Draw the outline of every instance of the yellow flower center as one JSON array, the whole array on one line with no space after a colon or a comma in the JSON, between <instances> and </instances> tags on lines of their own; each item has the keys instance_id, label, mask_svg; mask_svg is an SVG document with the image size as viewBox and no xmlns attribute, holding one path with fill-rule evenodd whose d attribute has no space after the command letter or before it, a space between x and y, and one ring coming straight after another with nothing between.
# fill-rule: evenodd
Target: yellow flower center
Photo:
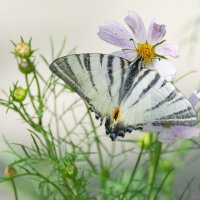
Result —
<instances>
[{"instance_id":1,"label":"yellow flower center","mask_svg":"<svg viewBox=\"0 0 200 200\"><path fill-rule=\"evenodd\" d=\"M155 55L154 47L151 45L147 43L141 44L139 43L136 49L138 55L142 57L143 58L145 63L149 63L152 62L152 61L156 54Z\"/></svg>"}]
</instances>

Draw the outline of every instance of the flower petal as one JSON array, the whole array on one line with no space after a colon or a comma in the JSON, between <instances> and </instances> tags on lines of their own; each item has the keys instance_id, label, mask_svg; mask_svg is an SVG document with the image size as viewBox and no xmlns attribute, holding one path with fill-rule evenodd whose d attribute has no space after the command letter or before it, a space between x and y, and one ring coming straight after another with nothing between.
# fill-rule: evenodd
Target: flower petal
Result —
<instances>
[{"instance_id":1,"label":"flower petal","mask_svg":"<svg viewBox=\"0 0 200 200\"><path fill-rule=\"evenodd\" d=\"M146 33L144 24L142 20L135 12L131 11L129 11L128 16L124 19L127 24L130 28L131 29L134 36L134 39L141 43L144 43L146 40Z\"/></svg>"},{"instance_id":2,"label":"flower petal","mask_svg":"<svg viewBox=\"0 0 200 200\"><path fill-rule=\"evenodd\" d=\"M117 51L112 53L112 55L124 58L130 61L133 61L137 56L137 55L136 51L132 50L124 50L122 51Z\"/></svg>"},{"instance_id":3,"label":"flower petal","mask_svg":"<svg viewBox=\"0 0 200 200\"><path fill-rule=\"evenodd\" d=\"M155 126L150 123L149 123L145 125L144 124L143 131L150 132L159 132L163 130L163 127L161 126Z\"/></svg>"},{"instance_id":4,"label":"flower petal","mask_svg":"<svg viewBox=\"0 0 200 200\"><path fill-rule=\"evenodd\" d=\"M157 24L153 19L149 27L147 38L148 43L154 45L160 42L161 42L164 37L166 33L165 25L161 25Z\"/></svg>"},{"instance_id":5,"label":"flower petal","mask_svg":"<svg viewBox=\"0 0 200 200\"><path fill-rule=\"evenodd\" d=\"M161 76L168 81L170 81L175 77L176 71L175 67L166 59L160 59L162 60L157 60L153 61L153 62L150 66L151 68L156 69Z\"/></svg>"},{"instance_id":6,"label":"flower petal","mask_svg":"<svg viewBox=\"0 0 200 200\"><path fill-rule=\"evenodd\" d=\"M156 45L155 51L157 54L165 56L171 56L175 58L179 57L179 49L178 45L172 44L162 44L157 46Z\"/></svg>"},{"instance_id":7,"label":"flower petal","mask_svg":"<svg viewBox=\"0 0 200 200\"><path fill-rule=\"evenodd\" d=\"M176 141L176 137L173 133L171 129L167 129L163 128L163 130L159 133L158 138L159 141L163 143L171 143Z\"/></svg>"},{"instance_id":8,"label":"flower petal","mask_svg":"<svg viewBox=\"0 0 200 200\"><path fill-rule=\"evenodd\" d=\"M200 134L200 128L195 127L179 126L174 126L173 129L173 131L176 137L183 138L189 138L198 137Z\"/></svg>"},{"instance_id":9,"label":"flower petal","mask_svg":"<svg viewBox=\"0 0 200 200\"><path fill-rule=\"evenodd\" d=\"M133 42L129 40L133 37L132 36L123 26L116 22L112 20L109 20L108 22L107 20L105 26L100 26L99 28L99 32L97 33L101 39L102 39L107 42L122 48L133 48Z\"/></svg>"},{"instance_id":10,"label":"flower petal","mask_svg":"<svg viewBox=\"0 0 200 200\"><path fill-rule=\"evenodd\" d=\"M188 99L191 104L193 107L197 105L197 104L200 100L200 93L197 93L197 91L194 91L190 97Z\"/></svg>"}]
</instances>

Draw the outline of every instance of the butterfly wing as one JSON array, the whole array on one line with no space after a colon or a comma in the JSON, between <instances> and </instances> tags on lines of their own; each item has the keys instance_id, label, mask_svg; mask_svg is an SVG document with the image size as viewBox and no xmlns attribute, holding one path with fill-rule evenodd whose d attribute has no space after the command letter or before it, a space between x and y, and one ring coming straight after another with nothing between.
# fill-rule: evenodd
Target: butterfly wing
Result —
<instances>
[{"instance_id":1,"label":"butterfly wing","mask_svg":"<svg viewBox=\"0 0 200 200\"><path fill-rule=\"evenodd\" d=\"M151 123L156 126L174 126L172 125L192 126L197 123L197 117L195 112L192 106L189 102L184 96L174 85L167 81L162 78L156 71L144 68L139 72L137 76L132 83L129 91L125 93L123 98L121 102L121 108L124 112L121 113L121 120L125 123L135 126L142 126L146 124ZM127 78L130 72L125 73L125 82Z\"/></svg>"},{"instance_id":2,"label":"butterfly wing","mask_svg":"<svg viewBox=\"0 0 200 200\"><path fill-rule=\"evenodd\" d=\"M123 81L123 77L127 70L130 63L126 60L119 57L115 57L111 55L99 54L75 54L67 56L58 59L53 62L50 66L51 71L53 72L70 86L84 99L85 99L95 112L100 114L102 118L106 116L111 116L112 111L117 102L119 91L120 86Z\"/></svg>"},{"instance_id":3,"label":"butterfly wing","mask_svg":"<svg viewBox=\"0 0 200 200\"><path fill-rule=\"evenodd\" d=\"M74 54L57 59L50 65L50 69L70 86L84 99L85 99L95 112L102 118L106 117L105 128L106 126L106 132L110 134L113 140L119 135L124 136L126 131L130 132L134 129L141 129L145 124L152 123L156 126L160 125L164 126L173 125L193 125L197 123L196 113L186 98L169 82L165 80L155 71L144 68L141 69L142 63L141 59L137 59L132 63L122 58L110 55L100 54Z\"/></svg>"}]
</instances>

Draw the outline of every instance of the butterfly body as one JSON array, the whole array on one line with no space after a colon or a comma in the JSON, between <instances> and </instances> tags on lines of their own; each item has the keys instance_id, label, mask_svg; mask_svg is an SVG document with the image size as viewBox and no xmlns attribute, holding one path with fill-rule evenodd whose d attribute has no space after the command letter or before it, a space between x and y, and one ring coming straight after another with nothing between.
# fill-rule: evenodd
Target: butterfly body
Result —
<instances>
[{"instance_id":1,"label":"butterfly body","mask_svg":"<svg viewBox=\"0 0 200 200\"><path fill-rule=\"evenodd\" d=\"M132 62L130 62L125 59L111 55L101 54L75 54L60 58L54 61L50 66L51 71L53 72L77 92L88 104L91 110L95 112L95 117L102 120L105 118L105 123L106 133L110 135L111 139L114 140L118 136L124 137L125 133L134 130L141 130L145 124L151 123L156 126L190 125L191 126L195 125L197 121L196 113L189 102L177 88L169 82L162 78L157 71L145 68L142 63L142 59L138 58Z\"/></svg>"}]
</instances>

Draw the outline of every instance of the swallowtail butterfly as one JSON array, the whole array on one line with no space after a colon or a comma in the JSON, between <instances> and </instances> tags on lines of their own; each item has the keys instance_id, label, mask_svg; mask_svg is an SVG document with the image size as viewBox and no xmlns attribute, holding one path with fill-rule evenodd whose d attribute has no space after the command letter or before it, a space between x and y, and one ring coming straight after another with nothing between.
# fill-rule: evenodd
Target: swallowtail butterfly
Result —
<instances>
[{"instance_id":1,"label":"swallowtail butterfly","mask_svg":"<svg viewBox=\"0 0 200 200\"><path fill-rule=\"evenodd\" d=\"M75 54L59 58L53 62L50 66L51 71L55 74L71 87L88 103L90 110L94 111L97 119L100 118L102 122L105 117L105 125L106 133L110 135L111 139L115 140L117 136L125 137L124 136L126 132L132 132L132 130L142 130L144 125L150 123L156 126L171 126L175 125L190 126L194 126L197 122L197 118L196 113L190 103L178 89L172 84L161 77L157 71L143 67L142 58L138 58L131 62L125 59L111 55L101 54L93 54Z\"/></svg>"}]
</instances>

